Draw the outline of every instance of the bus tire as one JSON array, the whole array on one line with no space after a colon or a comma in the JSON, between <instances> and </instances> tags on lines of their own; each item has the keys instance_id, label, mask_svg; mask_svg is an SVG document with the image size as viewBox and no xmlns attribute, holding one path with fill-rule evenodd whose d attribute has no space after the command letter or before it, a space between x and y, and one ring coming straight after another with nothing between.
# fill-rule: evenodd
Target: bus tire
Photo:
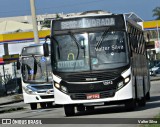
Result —
<instances>
[{"instance_id":1,"label":"bus tire","mask_svg":"<svg viewBox=\"0 0 160 127\"><path fill-rule=\"evenodd\" d=\"M140 100L138 100L138 106L143 107L146 105L146 101L145 88L145 84L143 79L143 98L142 96Z\"/></svg>"},{"instance_id":2,"label":"bus tire","mask_svg":"<svg viewBox=\"0 0 160 127\"><path fill-rule=\"evenodd\" d=\"M78 105L77 107L77 111L82 112L80 111L85 111L85 106L83 105Z\"/></svg>"},{"instance_id":3,"label":"bus tire","mask_svg":"<svg viewBox=\"0 0 160 127\"><path fill-rule=\"evenodd\" d=\"M45 102L41 102L40 105L41 108L44 109L46 108L46 103Z\"/></svg>"},{"instance_id":4,"label":"bus tire","mask_svg":"<svg viewBox=\"0 0 160 127\"><path fill-rule=\"evenodd\" d=\"M148 91L146 95L146 100L150 100L150 92Z\"/></svg>"},{"instance_id":5,"label":"bus tire","mask_svg":"<svg viewBox=\"0 0 160 127\"><path fill-rule=\"evenodd\" d=\"M136 104L135 99L131 99L131 100L126 101L125 105L125 109L128 111L132 111L135 110L136 106Z\"/></svg>"},{"instance_id":6,"label":"bus tire","mask_svg":"<svg viewBox=\"0 0 160 127\"><path fill-rule=\"evenodd\" d=\"M36 110L37 108L37 103L30 103L30 106L31 110Z\"/></svg>"},{"instance_id":7,"label":"bus tire","mask_svg":"<svg viewBox=\"0 0 160 127\"><path fill-rule=\"evenodd\" d=\"M47 102L47 108L52 108L53 107L52 102Z\"/></svg>"},{"instance_id":8,"label":"bus tire","mask_svg":"<svg viewBox=\"0 0 160 127\"><path fill-rule=\"evenodd\" d=\"M65 114L67 117L70 116L74 116L75 114L75 106L70 104L68 105L64 105L64 110Z\"/></svg>"},{"instance_id":9,"label":"bus tire","mask_svg":"<svg viewBox=\"0 0 160 127\"><path fill-rule=\"evenodd\" d=\"M139 101L138 99L138 106L143 107L146 105L146 97L142 97Z\"/></svg>"},{"instance_id":10,"label":"bus tire","mask_svg":"<svg viewBox=\"0 0 160 127\"><path fill-rule=\"evenodd\" d=\"M94 106L86 106L86 110L89 111L93 111L94 110Z\"/></svg>"}]
</instances>

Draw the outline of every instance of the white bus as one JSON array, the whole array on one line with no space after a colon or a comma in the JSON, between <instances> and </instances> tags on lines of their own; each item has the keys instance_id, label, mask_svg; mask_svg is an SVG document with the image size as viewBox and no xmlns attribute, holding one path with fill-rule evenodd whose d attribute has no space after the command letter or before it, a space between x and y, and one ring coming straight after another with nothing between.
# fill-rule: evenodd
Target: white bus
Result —
<instances>
[{"instance_id":1,"label":"white bus","mask_svg":"<svg viewBox=\"0 0 160 127\"><path fill-rule=\"evenodd\" d=\"M24 47L23 48L21 54L20 62L21 64L22 84L22 88L23 92L24 103L30 104L30 106L32 110L37 109L37 103L40 103L41 108L44 108L51 107L53 102L54 102L54 94L52 82L51 65L50 56L46 57L44 57L43 52L43 45L41 44L33 44L35 45Z\"/></svg>"},{"instance_id":2,"label":"white bus","mask_svg":"<svg viewBox=\"0 0 160 127\"><path fill-rule=\"evenodd\" d=\"M75 17L69 17L58 19L52 20L51 33L51 63L54 83L54 87L55 103L58 104L64 105L64 109L66 116L73 116L77 108L77 111L93 110L95 106L101 104L105 105L112 104L117 104L124 103L127 110L134 110L137 102L139 106L145 106L146 100L150 98L150 83L148 67L148 62L145 47L145 41L143 35L143 31L141 27L134 21L127 18L125 14L108 14L93 14L91 15L82 15ZM48 45L45 43L44 47Z\"/></svg>"}]
</instances>

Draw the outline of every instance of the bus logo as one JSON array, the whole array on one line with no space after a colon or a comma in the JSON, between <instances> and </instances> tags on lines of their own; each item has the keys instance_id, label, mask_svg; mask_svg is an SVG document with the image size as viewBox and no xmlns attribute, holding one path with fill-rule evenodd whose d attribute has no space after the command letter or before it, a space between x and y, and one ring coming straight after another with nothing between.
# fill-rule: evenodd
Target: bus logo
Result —
<instances>
[{"instance_id":1,"label":"bus logo","mask_svg":"<svg viewBox=\"0 0 160 127\"><path fill-rule=\"evenodd\" d=\"M113 81L109 80L103 82L104 85L108 85L113 84Z\"/></svg>"},{"instance_id":2,"label":"bus logo","mask_svg":"<svg viewBox=\"0 0 160 127\"><path fill-rule=\"evenodd\" d=\"M86 78L86 81L96 81L98 79L96 78Z\"/></svg>"}]
</instances>

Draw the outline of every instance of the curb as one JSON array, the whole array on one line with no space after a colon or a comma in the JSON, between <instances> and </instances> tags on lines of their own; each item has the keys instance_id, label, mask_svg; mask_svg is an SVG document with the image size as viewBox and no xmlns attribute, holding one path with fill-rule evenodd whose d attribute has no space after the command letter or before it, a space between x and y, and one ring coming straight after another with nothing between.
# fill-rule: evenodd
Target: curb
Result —
<instances>
[{"instance_id":1,"label":"curb","mask_svg":"<svg viewBox=\"0 0 160 127\"><path fill-rule=\"evenodd\" d=\"M149 80L152 81L159 81L160 80L160 76L159 78L155 78L154 80L154 78Z\"/></svg>"},{"instance_id":2,"label":"curb","mask_svg":"<svg viewBox=\"0 0 160 127\"><path fill-rule=\"evenodd\" d=\"M1 110L0 108L0 114L7 112L17 111L20 110L24 109L24 107L17 107L13 108L5 108Z\"/></svg>"},{"instance_id":3,"label":"curb","mask_svg":"<svg viewBox=\"0 0 160 127\"><path fill-rule=\"evenodd\" d=\"M0 106L5 105L16 103L24 101L23 100L23 95L21 94L14 94L16 95L5 96L1 98L0 99ZM1 99L2 99L2 100L1 101Z\"/></svg>"},{"instance_id":4,"label":"curb","mask_svg":"<svg viewBox=\"0 0 160 127\"><path fill-rule=\"evenodd\" d=\"M24 101L22 100L24 99L20 100L15 100L8 102L0 103L0 106L5 105L16 103Z\"/></svg>"}]
</instances>

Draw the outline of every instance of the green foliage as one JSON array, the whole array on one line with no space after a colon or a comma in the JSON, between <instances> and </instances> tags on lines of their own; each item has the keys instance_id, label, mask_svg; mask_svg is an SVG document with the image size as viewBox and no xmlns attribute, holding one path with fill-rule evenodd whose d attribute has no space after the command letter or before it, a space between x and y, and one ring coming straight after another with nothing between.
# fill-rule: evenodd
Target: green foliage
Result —
<instances>
[{"instance_id":1,"label":"green foliage","mask_svg":"<svg viewBox=\"0 0 160 127\"><path fill-rule=\"evenodd\" d=\"M160 20L160 7L155 7L157 8L154 8L152 12L153 12L153 17L156 17L156 20Z\"/></svg>"},{"instance_id":2,"label":"green foliage","mask_svg":"<svg viewBox=\"0 0 160 127\"><path fill-rule=\"evenodd\" d=\"M50 28L51 26L51 20L47 19L45 19L42 24L42 28L45 27ZM60 15L58 14L56 14L56 19L60 18Z\"/></svg>"},{"instance_id":3,"label":"green foliage","mask_svg":"<svg viewBox=\"0 0 160 127\"><path fill-rule=\"evenodd\" d=\"M56 14L56 19L60 18L60 15L58 14Z\"/></svg>"},{"instance_id":4,"label":"green foliage","mask_svg":"<svg viewBox=\"0 0 160 127\"><path fill-rule=\"evenodd\" d=\"M50 28L50 25L51 21L49 20L44 20L42 24L42 27L45 27Z\"/></svg>"}]
</instances>

